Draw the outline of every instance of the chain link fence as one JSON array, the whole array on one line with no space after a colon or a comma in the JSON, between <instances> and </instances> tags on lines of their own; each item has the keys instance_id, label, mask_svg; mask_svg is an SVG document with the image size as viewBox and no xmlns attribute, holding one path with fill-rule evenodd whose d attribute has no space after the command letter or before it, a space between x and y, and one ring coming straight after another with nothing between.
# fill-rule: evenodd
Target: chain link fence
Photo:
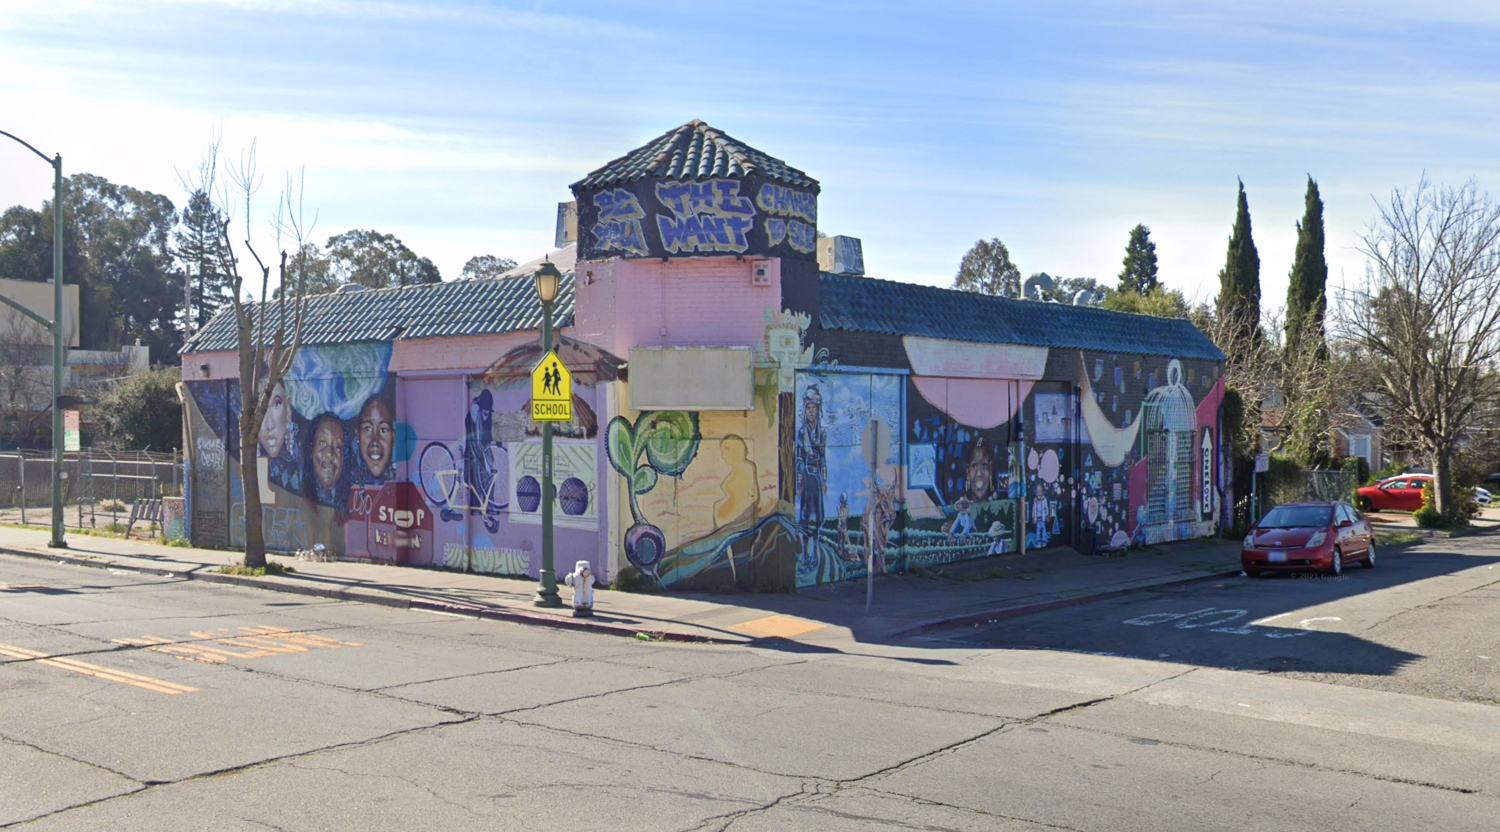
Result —
<instances>
[{"instance_id":1,"label":"chain link fence","mask_svg":"<svg viewBox=\"0 0 1500 832\"><path fill-rule=\"evenodd\" d=\"M131 452L85 449L65 454L63 463L64 521L67 526L77 528L97 528L128 520L134 501L182 495L182 461L180 453ZM50 450L12 450L0 452L0 522L46 525L51 522L53 460Z\"/></svg>"},{"instance_id":2,"label":"chain link fence","mask_svg":"<svg viewBox=\"0 0 1500 832\"><path fill-rule=\"evenodd\" d=\"M1266 474L1263 482L1265 501L1262 513L1273 506L1303 501L1352 501L1357 487L1361 484L1357 473L1351 470L1326 470L1302 471L1294 469L1279 471L1274 470Z\"/></svg>"}]
</instances>

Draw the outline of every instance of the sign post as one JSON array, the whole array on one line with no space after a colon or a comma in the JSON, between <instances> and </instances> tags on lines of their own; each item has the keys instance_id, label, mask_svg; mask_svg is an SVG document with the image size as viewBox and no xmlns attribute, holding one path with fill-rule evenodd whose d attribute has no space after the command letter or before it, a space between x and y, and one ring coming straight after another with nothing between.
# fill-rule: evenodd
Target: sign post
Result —
<instances>
[{"instance_id":1,"label":"sign post","mask_svg":"<svg viewBox=\"0 0 1500 832\"><path fill-rule=\"evenodd\" d=\"M535 600L536 606L559 607L562 602L556 586L553 509L554 497L552 423L559 421L570 421L572 417L572 374L552 348L550 313L544 316L544 355L531 373L531 417L542 425L542 563L540 571L541 586Z\"/></svg>"},{"instance_id":2,"label":"sign post","mask_svg":"<svg viewBox=\"0 0 1500 832\"><path fill-rule=\"evenodd\" d=\"M80 411L74 410L64 411L64 450L71 452L81 451Z\"/></svg>"},{"instance_id":3,"label":"sign post","mask_svg":"<svg viewBox=\"0 0 1500 832\"><path fill-rule=\"evenodd\" d=\"M1269 471L1269 453L1261 452L1255 458L1255 466L1252 481L1252 505L1251 520L1252 524L1259 521L1259 487L1260 475Z\"/></svg>"}]
</instances>

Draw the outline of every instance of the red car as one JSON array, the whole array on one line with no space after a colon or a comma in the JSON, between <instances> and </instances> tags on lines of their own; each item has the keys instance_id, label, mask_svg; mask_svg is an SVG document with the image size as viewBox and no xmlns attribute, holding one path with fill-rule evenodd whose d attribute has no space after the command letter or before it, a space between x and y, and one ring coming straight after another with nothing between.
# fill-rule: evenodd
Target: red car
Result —
<instances>
[{"instance_id":1,"label":"red car","mask_svg":"<svg viewBox=\"0 0 1500 832\"><path fill-rule=\"evenodd\" d=\"M1370 527L1360 512L1345 502L1302 502L1275 507L1260 520L1244 540L1241 555L1242 568L1247 576L1254 577L1266 572L1319 570L1340 576L1346 562L1359 561L1367 569L1375 566L1375 545Z\"/></svg>"},{"instance_id":2,"label":"red car","mask_svg":"<svg viewBox=\"0 0 1500 832\"><path fill-rule=\"evenodd\" d=\"M1373 485L1357 489L1359 507L1371 511L1397 510L1414 512L1422 507L1422 494L1424 486L1433 479L1431 474L1404 474L1379 481Z\"/></svg>"}]
</instances>

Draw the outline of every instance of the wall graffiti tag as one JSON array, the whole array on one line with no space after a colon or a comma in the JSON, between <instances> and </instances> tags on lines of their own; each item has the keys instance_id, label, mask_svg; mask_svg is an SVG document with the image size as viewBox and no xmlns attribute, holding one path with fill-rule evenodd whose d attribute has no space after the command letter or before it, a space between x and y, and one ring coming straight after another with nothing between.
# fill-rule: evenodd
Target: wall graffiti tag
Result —
<instances>
[{"instance_id":1,"label":"wall graffiti tag","mask_svg":"<svg viewBox=\"0 0 1500 832\"><path fill-rule=\"evenodd\" d=\"M672 214L657 214L656 220L664 249L671 253L711 252L744 253L749 246L748 234L753 226L756 209L751 199L740 194L740 181L715 179L702 182L664 182L655 184L656 197Z\"/></svg>"},{"instance_id":2,"label":"wall graffiti tag","mask_svg":"<svg viewBox=\"0 0 1500 832\"><path fill-rule=\"evenodd\" d=\"M645 257L649 252L641 222L646 215L636 196L628 191L617 188L599 192L593 195L594 204L598 211L597 218L592 228L596 245L600 250L621 252Z\"/></svg>"},{"instance_id":3,"label":"wall graffiti tag","mask_svg":"<svg viewBox=\"0 0 1500 832\"><path fill-rule=\"evenodd\" d=\"M816 244L816 220L817 216L816 195L774 183L764 183L757 194L756 203L768 216L763 222L769 244L774 247L785 242L798 252L809 253L814 251Z\"/></svg>"}]
</instances>

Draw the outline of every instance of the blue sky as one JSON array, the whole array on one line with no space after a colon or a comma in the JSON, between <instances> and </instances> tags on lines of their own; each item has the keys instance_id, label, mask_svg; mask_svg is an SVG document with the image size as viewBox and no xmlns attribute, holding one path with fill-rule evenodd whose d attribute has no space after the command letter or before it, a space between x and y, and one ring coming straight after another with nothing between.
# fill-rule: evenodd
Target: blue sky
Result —
<instances>
[{"instance_id":1,"label":"blue sky","mask_svg":"<svg viewBox=\"0 0 1500 832\"><path fill-rule=\"evenodd\" d=\"M556 204L585 172L696 117L811 174L821 182L820 231L861 237L870 275L933 284L948 284L964 251L978 238L1002 238L1023 271L1115 280L1129 228L1142 221L1154 230L1165 283L1203 301L1215 294L1240 177L1248 189L1267 307L1282 304L1307 173L1318 179L1326 202L1331 280L1356 281L1364 271L1356 240L1380 197L1426 173L1435 180L1499 189L1500 4L1473 2L1073 2L909 4L353 2L349 0L0 0L0 127L64 158L69 172L87 171L183 200L176 171L190 169L219 124L227 151L257 139L269 197L285 171L306 167L306 203L319 209L318 238L356 227L392 232L454 277L468 257L485 252L527 261L550 246ZM0 205L39 203L51 193L49 169L11 144L0 152Z\"/></svg>"}]
</instances>

